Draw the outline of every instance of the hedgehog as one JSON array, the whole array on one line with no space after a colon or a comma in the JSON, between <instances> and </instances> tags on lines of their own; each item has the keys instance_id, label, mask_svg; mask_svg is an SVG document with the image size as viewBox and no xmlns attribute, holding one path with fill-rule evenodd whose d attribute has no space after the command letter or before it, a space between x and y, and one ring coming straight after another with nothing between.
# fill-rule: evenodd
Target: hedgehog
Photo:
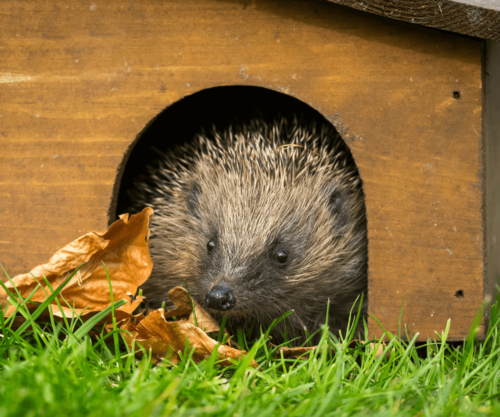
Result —
<instances>
[{"instance_id":1,"label":"hedgehog","mask_svg":"<svg viewBox=\"0 0 500 417\"><path fill-rule=\"evenodd\" d=\"M328 318L329 330L338 337L340 331L345 335L349 322L358 311L353 305L362 298L361 315L366 316L367 298L367 236L364 198L361 179L349 149L333 126L327 123L307 122L298 117L291 119L277 117L270 122L257 118L244 122L234 123L223 129L204 130L193 140L164 155L148 168L148 174L137 181L132 194L134 212L148 205L156 211L151 223L150 250L154 265L151 277L141 286L151 308L157 308L166 302L169 307L168 291L176 286L187 286L192 297L216 318L226 317L228 329L247 328L256 323L264 330L287 312L293 312L274 329L280 339L288 331L288 338L303 340L307 333L315 333Z\"/></svg>"}]
</instances>

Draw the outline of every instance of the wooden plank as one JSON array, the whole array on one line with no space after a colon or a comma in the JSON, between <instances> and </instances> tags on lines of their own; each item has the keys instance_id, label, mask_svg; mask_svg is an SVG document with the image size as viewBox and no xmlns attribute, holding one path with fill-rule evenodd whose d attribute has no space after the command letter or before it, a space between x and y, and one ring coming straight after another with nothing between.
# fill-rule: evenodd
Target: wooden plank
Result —
<instances>
[{"instance_id":1,"label":"wooden plank","mask_svg":"<svg viewBox=\"0 0 500 417\"><path fill-rule=\"evenodd\" d=\"M500 40L500 3L496 0L374 0L325 0L374 14L406 22L449 31L490 40Z\"/></svg>"},{"instance_id":2,"label":"wooden plank","mask_svg":"<svg viewBox=\"0 0 500 417\"><path fill-rule=\"evenodd\" d=\"M500 172L499 168L500 154L500 120L498 116L500 112L500 43L487 40L485 50L485 103L484 120L486 183L486 231L485 235L487 256L487 272L486 293L494 302L498 294L496 286L500 285Z\"/></svg>"},{"instance_id":3,"label":"wooden plank","mask_svg":"<svg viewBox=\"0 0 500 417\"><path fill-rule=\"evenodd\" d=\"M449 317L452 321L452 339L461 340L483 298L482 167L481 41L381 18L330 3L276 0L250 2L205 0L127 2L119 0L97 3L4 0L0 5L2 21L0 41L0 158L0 260L12 275L24 272L47 259L59 248L89 230L105 230L122 159L135 138L163 108L194 92L220 85L253 85L288 94L316 108L339 128L351 148L366 188L369 235L369 310L392 331L397 331L399 312L404 294L406 299L403 321L423 339L443 330ZM372 335L378 330L372 321L369 328ZM461 289L463 297L454 296Z\"/></svg>"}]
</instances>

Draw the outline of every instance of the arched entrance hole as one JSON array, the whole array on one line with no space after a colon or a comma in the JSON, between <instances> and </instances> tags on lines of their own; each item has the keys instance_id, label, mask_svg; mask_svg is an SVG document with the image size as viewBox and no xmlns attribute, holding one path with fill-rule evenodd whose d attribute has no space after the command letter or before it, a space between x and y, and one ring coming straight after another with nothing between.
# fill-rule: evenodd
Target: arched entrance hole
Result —
<instances>
[{"instance_id":1,"label":"arched entrance hole","mask_svg":"<svg viewBox=\"0 0 500 417\"><path fill-rule=\"evenodd\" d=\"M291 96L271 90L259 87L239 86L229 86L207 89L186 97L168 107L157 116L143 131L129 150L119 176L115 194L110 213L110 222L115 221L118 215L126 212L131 205L130 191L134 184L134 179L147 173L147 166L152 163L168 150L193 139L202 128L209 129L214 126L218 129L223 129L236 120L243 121L250 119L258 115L270 121L278 115L290 118L295 114L300 115L306 120L329 123L319 112L307 104Z\"/></svg>"},{"instance_id":2,"label":"arched entrance hole","mask_svg":"<svg viewBox=\"0 0 500 417\"><path fill-rule=\"evenodd\" d=\"M316 200L317 195L310 195L309 201L317 201L313 207L301 203L300 208L307 207L304 216L313 211L323 220L310 234L289 234L298 238L281 239L282 250L275 254L288 259L288 247L296 262L300 262L300 273L318 281L309 281L309 295L317 298L319 306L325 305L324 311L303 300L303 294L293 294L282 269L277 272L276 262L269 264L272 242L258 241L264 246L262 254L252 255L257 260L259 281L274 289L274 301L266 304L280 311L276 306L287 305L280 294L292 295L302 307L296 307L293 328L302 331L307 320L308 326L318 326L326 313L327 300L334 299L329 318L330 328L345 333L352 306L358 296L367 292L366 259L366 225L364 199L354 160L347 146L334 132L328 131L328 135L320 136L319 148L327 144L323 141L334 141L337 156L343 155L331 174L345 181L340 185L331 183L317 191L327 193L328 206L322 206L326 200ZM175 207L175 193L163 193L162 181L174 181L175 173L164 175L154 169L167 153L170 161L178 156L184 159L180 152L195 152L190 148L175 148L195 139L202 130L222 132L240 122L248 126L251 119L259 118L270 124L279 117L291 120L297 115L302 123L330 124L320 113L308 105L293 97L262 88L237 86L233 87L219 87L201 91L183 99L167 108L144 130L131 150L124 168L119 188L115 215L127 212L132 214L150 204L164 215L170 216L164 206ZM151 252L154 262L158 261L158 268L144 285L145 294L157 306L165 300L165 285L170 289L182 283L177 267L182 264L182 272L196 289L192 296L201 304L218 311L223 308L214 302L222 296L211 295L214 288L221 288L228 294L235 294L230 309L237 300L249 312L245 304L255 293L255 270L248 267L249 260L232 255L227 259L207 261L207 254L198 250L202 239L208 239L206 248L216 246L215 240L197 225L191 228L191 220L166 221L174 228L164 227L164 218L157 217L160 221L153 220ZM210 211L222 223L228 214L220 215L219 209L231 208L225 189L223 196L219 195ZM253 241L254 229L243 239L240 234L226 232L229 237L230 247L234 254L241 243ZM325 252L315 260L313 255L301 258L299 254L308 245L309 253L330 244L331 251ZM257 192L260 203L272 201L278 213L288 195L281 195L279 203ZM195 184L186 197L186 214L192 197L196 202L201 192ZM190 238L197 243L188 250L184 245ZM217 283L222 279L232 282L232 288ZM328 228L323 227L330 218L332 212L335 220ZM231 229L243 225L243 220L231 223ZM251 278L244 280L238 277L244 271ZM248 220L258 210L246 212ZM361 314L366 317L366 297ZM331 211L315 211L320 206ZM134 195L144 196L134 202ZM259 300L251 300L254 307ZM228 268L239 272L227 272ZM260 236L269 232L267 228ZM223 268L224 275L217 270ZM363 328L361 320L358 330Z\"/></svg>"}]
</instances>

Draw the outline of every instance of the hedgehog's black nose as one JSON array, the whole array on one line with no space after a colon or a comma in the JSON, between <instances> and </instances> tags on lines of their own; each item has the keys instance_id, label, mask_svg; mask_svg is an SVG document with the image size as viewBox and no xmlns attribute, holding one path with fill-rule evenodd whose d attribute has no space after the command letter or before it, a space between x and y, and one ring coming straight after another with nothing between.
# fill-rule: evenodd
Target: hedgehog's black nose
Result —
<instances>
[{"instance_id":1,"label":"hedgehog's black nose","mask_svg":"<svg viewBox=\"0 0 500 417\"><path fill-rule=\"evenodd\" d=\"M225 311L229 310L233 307L235 303L235 299L230 288L222 285L216 285L208 292L206 296L206 300L208 307L217 310L221 311Z\"/></svg>"}]
</instances>

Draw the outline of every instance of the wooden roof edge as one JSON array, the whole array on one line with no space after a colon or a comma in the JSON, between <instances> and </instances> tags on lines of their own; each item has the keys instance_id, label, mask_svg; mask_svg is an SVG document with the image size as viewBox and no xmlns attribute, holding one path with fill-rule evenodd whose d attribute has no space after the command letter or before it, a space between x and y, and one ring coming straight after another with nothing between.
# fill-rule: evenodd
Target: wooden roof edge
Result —
<instances>
[{"instance_id":1,"label":"wooden roof edge","mask_svg":"<svg viewBox=\"0 0 500 417\"><path fill-rule=\"evenodd\" d=\"M500 0L325 0L327 1L398 20L453 32L484 39L500 40Z\"/></svg>"}]
</instances>

